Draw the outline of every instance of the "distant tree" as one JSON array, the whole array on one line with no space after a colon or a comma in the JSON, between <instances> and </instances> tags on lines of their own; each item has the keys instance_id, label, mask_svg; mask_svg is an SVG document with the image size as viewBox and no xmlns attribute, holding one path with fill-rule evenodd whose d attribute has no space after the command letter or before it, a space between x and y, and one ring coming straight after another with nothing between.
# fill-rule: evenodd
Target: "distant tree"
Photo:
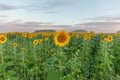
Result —
<instances>
[{"instance_id":1,"label":"distant tree","mask_svg":"<svg viewBox=\"0 0 120 80\"><path fill-rule=\"evenodd\" d=\"M34 32L56 32L56 30L37 30Z\"/></svg>"},{"instance_id":2,"label":"distant tree","mask_svg":"<svg viewBox=\"0 0 120 80\"><path fill-rule=\"evenodd\" d=\"M117 33L120 33L120 31L117 31Z\"/></svg>"},{"instance_id":3,"label":"distant tree","mask_svg":"<svg viewBox=\"0 0 120 80\"><path fill-rule=\"evenodd\" d=\"M85 30L73 30L75 31L71 31L74 32L88 32Z\"/></svg>"}]
</instances>

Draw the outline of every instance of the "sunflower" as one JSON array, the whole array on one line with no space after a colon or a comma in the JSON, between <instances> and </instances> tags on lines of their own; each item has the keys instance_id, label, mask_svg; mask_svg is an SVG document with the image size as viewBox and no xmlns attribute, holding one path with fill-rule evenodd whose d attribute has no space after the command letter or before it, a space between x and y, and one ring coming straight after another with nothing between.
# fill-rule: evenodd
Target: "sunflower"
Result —
<instances>
[{"instance_id":1,"label":"sunflower","mask_svg":"<svg viewBox=\"0 0 120 80\"><path fill-rule=\"evenodd\" d=\"M6 43L7 41L7 37L6 36L1 34L0 37L0 43Z\"/></svg>"},{"instance_id":2,"label":"sunflower","mask_svg":"<svg viewBox=\"0 0 120 80\"><path fill-rule=\"evenodd\" d=\"M91 31L88 33L92 36L95 35L95 32Z\"/></svg>"},{"instance_id":3,"label":"sunflower","mask_svg":"<svg viewBox=\"0 0 120 80\"><path fill-rule=\"evenodd\" d=\"M75 34L76 39L77 38L79 38L79 33L77 31Z\"/></svg>"},{"instance_id":4,"label":"sunflower","mask_svg":"<svg viewBox=\"0 0 120 80\"><path fill-rule=\"evenodd\" d=\"M26 48L21 48L21 51L24 51L25 49Z\"/></svg>"},{"instance_id":5,"label":"sunflower","mask_svg":"<svg viewBox=\"0 0 120 80\"><path fill-rule=\"evenodd\" d=\"M34 36L32 34L28 34L28 38L32 39L31 38Z\"/></svg>"},{"instance_id":6,"label":"sunflower","mask_svg":"<svg viewBox=\"0 0 120 80\"><path fill-rule=\"evenodd\" d=\"M25 39L27 37L27 33L23 32L22 35Z\"/></svg>"},{"instance_id":7,"label":"sunflower","mask_svg":"<svg viewBox=\"0 0 120 80\"><path fill-rule=\"evenodd\" d=\"M113 40L113 36L111 35L109 35L108 38L108 42L111 42Z\"/></svg>"},{"instance_id":8,"label":"sunflower","mask_svg":"<svg viewBox=\"0 0 120 80\"><path fill-rule=\"evenodd\" d=\"M73 37L74 35L73 31L72 33L71 31L69 34L70 37Z\"/></svg>"},{"instance_id":9,"label":"sunflower","mask_svg":"<svg viewBox=\"0 0 120 80\"><path fill-rule=\"evenodd\" d=\"M54 41L56 45L62 47L68 44L69 43L70 37L68 33L69 32L67 32L63 30L62 30L58 32L57 32L54 37Z\"/></svg>"},{"instance_id":10,"label":"sunflower","mask_svg":"<svg viewBox=\"0 0 120 80\"><path fill-rule=\"evenodd\" d=\"M47 37L43 40L48 41L49 38Z\"/></svg>"},{"instance_id":11,"label":"sunflower","mask_svg":"<svg viewBox=\"0 0 120 80\"><path fill-rule=\"evenodd\" d=\"M83 36L84 40L88 40L88 35L85 35Z\"/></svg>"},{"instance_id":12,"label":"sunflower","mask_svg":"<svg viewBox=\"0 0 120 80\"><path fill-rule=\"evenodd\" d=\"M103 41L104 42L108 42L108 38L104 38Z\"/></svg>"},{"instance_id":13,"label":"sunflower","mask_svg":"<svg viewBox=\"0 0 120 80\"><path fill-rule=\"evenodd\" d=\"M38 43L42 42L44 40L42 39L38 39Z\"/></svg>"},{"instance_id":14,"label":"sunflower","mask_svg":"<svg viewBox=\"0 0 120 80\"><path fill-rule=\"evenodd\" d=\"M17 43L13 43L13 47L15 48L19 45Z\"/></svg>"},{"instance_id":15,"label":"sunflower","mask_svg":"<svg viewBox=\"0 0 120 80\"><path fill-rule=\"evenodd\" d=\"M35 45L37 45L39 43L38 40L34 40L33 43Z\"/></svg>"},{"instance_id":16,"label":"sunflower","mask_svg":"<svg viewBox=\"0 0 120 80\"><path fill-rule=\"evenodd\" d=\"M100 36L103 37L105 36L105 33L100 33Z\"/></svg>"},{"instance_id":17,"label":"sunflower","mask_svg":"<svg viewBox=\"0 0 120 80\"><path fill-rule=\"evenodd\" d=\"M83 37L84 40L86 40L90 39L91 36L88 34L84 34Z\"/></svg>"}]
</instances>

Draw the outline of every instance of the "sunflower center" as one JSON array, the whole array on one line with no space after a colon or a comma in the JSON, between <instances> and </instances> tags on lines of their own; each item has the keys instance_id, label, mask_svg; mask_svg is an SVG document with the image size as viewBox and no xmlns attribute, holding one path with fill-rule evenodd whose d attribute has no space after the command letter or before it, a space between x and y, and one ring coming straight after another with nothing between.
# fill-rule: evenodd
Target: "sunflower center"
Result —
<instances>
[{"instance_id":1,"label":"sunflower center","mask_svg":"<svg viewBox=\"0 0 120 80\"><path fill-rule=\"evenodd\" d=\"M113 39L111 38L113 37L109 37L109 40Z\"/></svg>"},{"instance_id":2,"label":"sunflower center","mask_svg":"<svg viewBox=\"0 0 120 80\"><path fill-rule=\"evenodd\" d=\"M64 34L60 34L57 39L58 39L58 42L63 43L66 41L66 36Z\"/></svg>"},{"instance_id":3,"label":"sunflower center","mask_svg":"<svg viewBox=\"0 0 120 80\"><path fill-rule=\"evenodd\" d=\"M0 38L1 41L5 41L5 38L3 37Z\"/></svg>"},{"instance_id":4,"label":"sunflower center","mask_svg":"<svg viewBox=\"0 0 120 80\"><path fill-rule=\"evenodd\" d=\"M14 47L17 47L17 44L14 44Z\"/></svg>"}]
</instances>

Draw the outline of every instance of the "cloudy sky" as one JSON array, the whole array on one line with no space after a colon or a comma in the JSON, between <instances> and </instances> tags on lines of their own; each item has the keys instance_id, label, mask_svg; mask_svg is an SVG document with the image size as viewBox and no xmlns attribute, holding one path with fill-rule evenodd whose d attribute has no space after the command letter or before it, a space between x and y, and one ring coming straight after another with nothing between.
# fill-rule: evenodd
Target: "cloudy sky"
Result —
<instances>
[{"instance_id":1,"label":"cloudy sky","mask_svg":"<svg viewBox=\"0 0 120 80\"><path fill-rule=\"evenodd\" d=\"M43 29L54 29L56 30L65 29L69 31L83 29L88 31L103 32L115 32L120 30L120 0L0 0L0 32L17 31L33 31Z\"/></svg>"}]
</instances>

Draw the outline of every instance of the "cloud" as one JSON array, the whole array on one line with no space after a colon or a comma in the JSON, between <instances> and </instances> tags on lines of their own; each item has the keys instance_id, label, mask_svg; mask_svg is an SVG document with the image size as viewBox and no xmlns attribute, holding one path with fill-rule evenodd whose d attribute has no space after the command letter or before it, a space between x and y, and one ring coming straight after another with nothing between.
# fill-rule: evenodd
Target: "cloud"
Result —
<instances>
[{"instance_id":1,"label":"cloud","mask_svg":"<svg viewBox=\"0 0 120 80\"><path fill-rule=\"evenodd\" d=\"M120 30L120 21L116 21L119 20L120 20L120 19L119 15L118 17L115 16L114 18L113 16L109 17L98 17L93 19L98 19L98 20L100 19L105 20L103 21L93 21L85 23L72 25L55 25L54 23L46 22L28 21L24 21L19 19L14 21L10 21L8 20L9 16L4 15L0 15L0 32L16 31L25 31L29 32L37 30L50 29L59 30L64 29L68 31L80 30L82 30L80 29L89 31L102 32L116 32ZM107 19L109 19L112 21L105 21Z\"/></svg>"},{"instance_id":2,"label":"cloud","mask_svg":"<svg viewBox=\"0 0 120 80\"><path fill-rule=\"evenodd\" d=\"M4 11L9 10L20 9L21 7L11 5L7 4L0 3L0 10Z\"/></svg>"},{"instance_id":3,"label":"cloud","mask_svg":"<svg viewBox=\"0 0 120 80\"><path fill-rule=\"evenodd\" d=\"M53 26L55 28L59 28L69 31L75 30L73 28L72 30L72 25L50 25Z\"/></svg>"},{"instance_id":4,"label":"cloud","mask_svg":"<svg viewBox=\"0 0 120 80\"><path fill-rule=\"evenodd\" d=\"M51 1L43 1L43 3L41 4L33 4L25 6L24 9L29 10L39 11L39 10L43 12L49 14L47 13L51 14L55 14L60 12L59 9L63 7L71 6L72 5L76 2L80 0L53 0Z\"/></svg>"},{"instance_id":5,"label":"cloud","mask_svg":"<svg viewBox=\"0 0 120 80\"><path fill-rule=\"evenodd\" d=\"M58 11L46 11L44 13L48 14L52 14L61 13Z\"/></svg>"},{"instance_id":6,"label":"cloud","mask_svg":"<svg viewBox=\"0 0 120 80\"><path fill-rule=\"evenodd\" d=\"M34 10L35 11L39 11L40 10L45 13L54 14L58 13L59 11L53 9L59 8L57 7L67 6L68 3L66 2L60 1L56 1L54 2L48 2L44 3L44 5L39 4L39 5L34 4L30 5L26 4L27 5L18 5L20 6L12 5L8 4L0 3L0 11L5 11L14 10L21 9L29 11Z\"/></svg>"},{"instance_id":7,"label":"cloud","mask_svg":"<svg viewBox=\"0 0 120 80\"><path fill-rule=\"evenodd\" d=\"M90 23L78 24L73 27L76 29L83 29L89 31L102 32L114 32L112 33L119 31L120 29L120 22L88 22Z\"/></svg>"},{"instance_id":8,"label":"cloud","mask_svg":"<svg viewBox=\"0 0 120 80\"><path fill-rule=\"evenodd\" d=\"M0 24L0 32L6 32L17 31L21 32L23 31L28 32L32 32L38 30L47 30L45 29L49 30L47 29L58 30L62 30L60 29L64 30L63 29L68 31L81 30L94 31L99 33L100 32L116 32L120 30L120 22L92 22L80 24L74 25L55 25L51 23L47 22L42 22L28 21L18 20L14 20L16 21L7 22L1 21Z\"/></svg>"},{"instance_id":9,"label":"cloud","mask_svg":"<svg viewBox=\"0 0 120 80\"><path fill-rule=\"evenodd\" d=\"M40 4L36 3L37 4L33 3L32 4L26 3L26 5L12 5L4 3L0 3L0 10L3 11L14 10L21 9L29 11L34 10L35 11L39 11L43 12L47 14L54 14L59 13L59 8L68 6L72 5L76 2L80 0L53 0L51 1L43 1L43 3L38 3Z\"/></svg>"},{"instance_id":10,"label":"cloud","mask_svg":"<svg viewBox=\"0 0 120 80\"><path fill-rule=\"evenodd\" d=\"M50 2L46 3L46 5L42 7L43 9L47 10L54 9L60 7L64 7L72 4L71 1L66 0L68 1L62 0L57 0Z\"/></svg>"},{"instance_id":11,"label":"cloud","mask_svg":"<svg viewBox=\"0 0 120 80\"><path fill-rule=\"evenodd\" d=\"M4 15L0 15L0 22L4 22L8 20L9 16Z\"/></svg>"},{"instance_id":12,"label":"cloud","mask_svg":"<svg viewBox=\"0 0 120 80\"><path fill-rule=\"evenodd\" d=\"M4 15L0 15L0 18L8 18L10 16Z\"/></svg>"},{"instance_id":13,"label":"cloud","mask_svg":"<svg viewBox=\"0 0 120 80\"><path fill-rule=\"evenodd\" d=\"M50 29L56 30L65 29L64 27L67 27L65 25L60 27L61 26L53 25L52 23L46 22L41 22L29 21L15 20L16 21L7 22L3 22L5 21L0 22L0 32L7 32L16 31L23 32L21 31L32 32L37 30Z\"/></svg>"},{"instance_id":14,"label":"cloud","mask_svg":"<svg viewBox=\"0 0 120 80\"><path fill-rule=\"evenodd\" d=\"M90 18L86 18L82 19L87 21L86 22L81 24L76 24L74 25L74 29L77 29L75 30L79 29L83 29L88 31L92 31L90 30L97 32L115 32L120 31L120 15L119 14L117 15L113 15L103 16Z\"/></svg>"},{"instance_id":15,"label":"cloud","mask_svg":"<svg viewBox=\"0 0 120 80\"><path fill-rule=\"evenodd\" d=\"M113 22L120 21L120 15L110 15L108 16L103 16L91 18L85 18L84 20L99 21L103 21L104 23L104 21L109 22Z\"/></svg>"}]
</instances>

